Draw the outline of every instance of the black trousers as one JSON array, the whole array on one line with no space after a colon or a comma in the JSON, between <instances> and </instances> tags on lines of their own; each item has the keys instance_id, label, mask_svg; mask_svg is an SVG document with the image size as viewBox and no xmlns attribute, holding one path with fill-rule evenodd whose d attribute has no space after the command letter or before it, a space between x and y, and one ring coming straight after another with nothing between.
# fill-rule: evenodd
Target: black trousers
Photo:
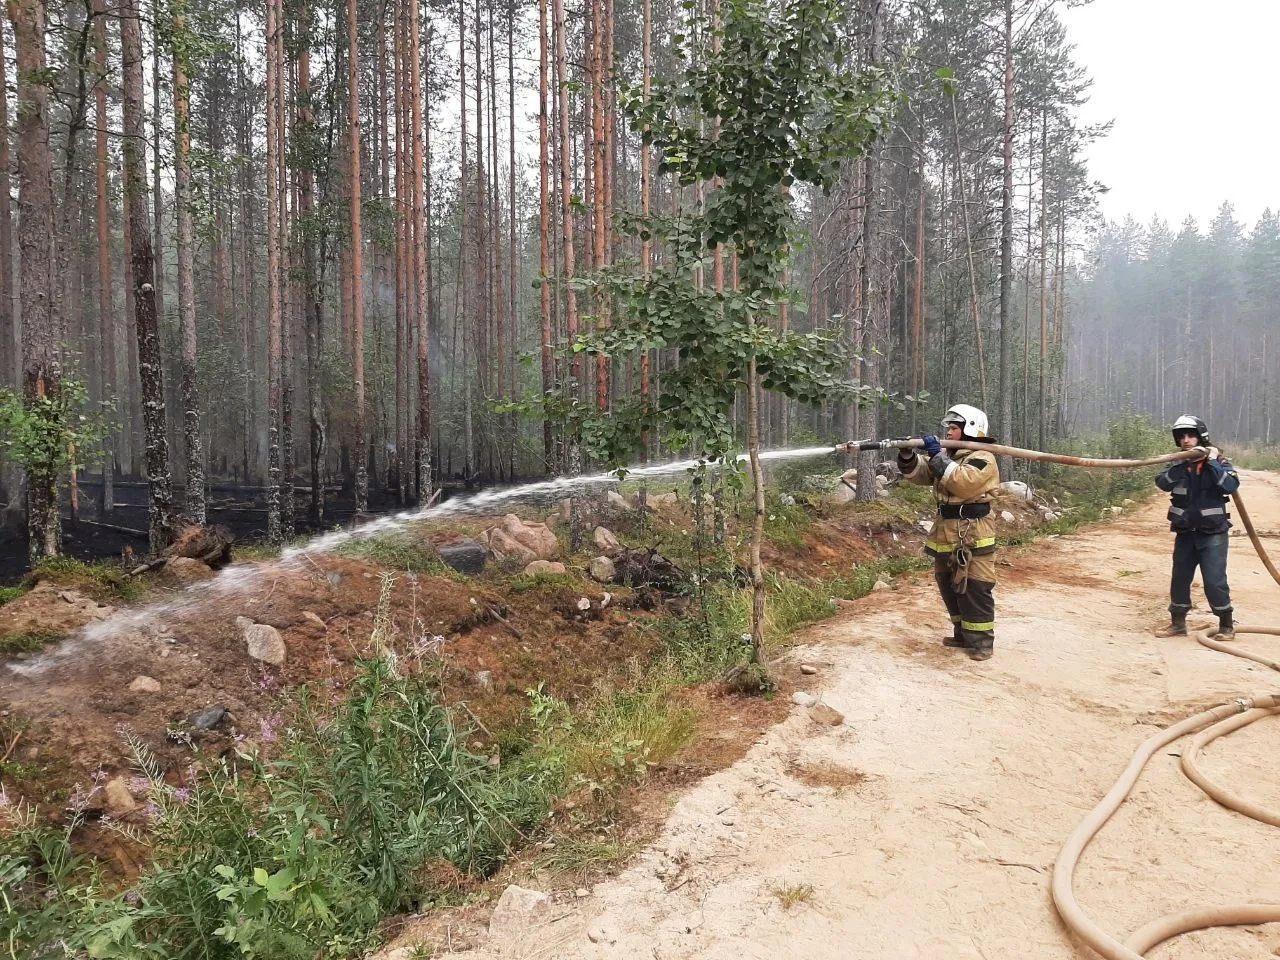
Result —
<instances>
[{"instance_id":1,"label":"black trousers","mask_svg":"<svg viewBox=\"0 0 1280 960\"><path fill-rule=\"evenodd\" d=\"M1227 577L1227 564L1229 540L1228 533L1207 534L1192 532L1178 532L1174 544L1169 610L1171 614L1184 616L1191 608L1190 590L1197 566L1200 570L1205 594L1213 613L1220 615L1232 613L1232 604Z\"/></svg>"},{"instance_id":2,"label":"black trousers","mask_svg":"<svg viewBox=\"0 0 1280 960\"><path fill-rule=\"evenodd\" d=\"M994 642L995 612L995 554L970 557L967 566L963 567L956 562L954 555L941 554L934 557L934 576L941 596L959 636L970 646L990 649Z\"/></svg>"}]
</instances>

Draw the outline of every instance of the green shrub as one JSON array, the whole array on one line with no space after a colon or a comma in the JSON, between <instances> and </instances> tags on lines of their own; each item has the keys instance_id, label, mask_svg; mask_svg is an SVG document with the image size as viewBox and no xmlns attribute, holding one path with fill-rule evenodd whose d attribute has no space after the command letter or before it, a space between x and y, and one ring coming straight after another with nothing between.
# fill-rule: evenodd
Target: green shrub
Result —
<instances>
[{"instance_id":1,"label":"green shrub","mask_svg":"<svg viewBox=\"0 0 1280 960\"><path fill-rule=\"evenodd\" d=\"M61 639L61 634L42 632L22 633L0 636L0 657L10 657L20 653L35 652Z\"/></svg>"},{"instance_id":2,"label":"green shrub","mask_svg":"<svg viewBox=\"0 0 1280 960\"><path fill-rule=\"evenodd\" d=\"M121 567L106 563L89 563L64 555L39 560L27 578L27 584L32 585L45 581L72 586L85 590L100 600L108 600L116 602L133 602L139 600L145 592L145 585L137 578L129 577Z\"/></svg>"},{"instance_id":3,"label":"green shrub","mask_svg":"<svg viewBox=\"0 0 1280 960\"><path fill-rule=\"evenodd\" d=\"M9 587L0 587L0 607L18 598L28 592L28 588L21 585Z\"/></svg>"}]
</instances>

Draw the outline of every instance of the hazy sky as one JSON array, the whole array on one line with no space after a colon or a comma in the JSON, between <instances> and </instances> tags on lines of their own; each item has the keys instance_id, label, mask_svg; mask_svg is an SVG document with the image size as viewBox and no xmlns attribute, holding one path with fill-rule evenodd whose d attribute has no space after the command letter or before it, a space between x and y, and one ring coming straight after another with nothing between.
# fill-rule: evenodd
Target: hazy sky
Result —
<instances>
[{"instance_id":1,"label":"hazy sky","mask_svg":"<svg viewBox=\"0 0 1280 960\"><path fill-rule=\"evenodd\" d=\"M1093 79L1092 97L1082 116L1088 122L1115 121L1110 135L1090 148L1089 165L1092 176L1111 188L1101 201L1103 214L1112 220L1131 214L1144 223L1157 212L1175 226L1189 213L1206 225L1224 200L1234 203L1237 219L1251 225L1265 207L1280 208L1280 78L1275 70L1280 39L1280 0L1095 0L1087 6L1063 11L1070 39L1076 44L1078 61L1085 65Z\"/></svg>"}]
</instances>

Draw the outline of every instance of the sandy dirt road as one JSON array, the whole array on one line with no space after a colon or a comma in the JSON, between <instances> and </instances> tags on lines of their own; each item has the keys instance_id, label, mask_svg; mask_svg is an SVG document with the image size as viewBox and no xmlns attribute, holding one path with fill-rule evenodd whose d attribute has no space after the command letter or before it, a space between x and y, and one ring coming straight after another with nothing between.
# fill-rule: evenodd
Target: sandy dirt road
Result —
<instances>
[{"instance_id":1,"label":"sandy dirt road","mask_svg":"<svg viewBox=\"0 0 1280 960\"><path fill-rule=\"evenodd\" d=\"M627 958L722 960L909 960L1094 957L1067 934L1049 900L1050 867L1065 837L1112 783L1140 741L1175 719L1235 695L1280 687L1277 673L1178 639L1156 640L1151 632L1164 618L1171 545L1159 499L1109 523L1004 556L995 659L978 665L938 644L946 621L929 577L905 578L816 629L792 656L820 668L811 691L846 717L838 728L818 724L802 706L763 736L739 763L705 780L679 799L658 838L620 875L528 922L497 924L483 946L465 955L481 960L621 960ZM1153 761L1124 807L1085 854L1075 882L1080 903L1106 928L1122 936L1157 916L1194 905L1280 901L1280 831L1217 807L1178 772L1176 744ZM1280 719L1272 717L1208 748L1206 765L1211 775L1280 810ZM1280 956L1280 926L1191 933L1153 951L1153 958L1258 960ZM1229 573L1241 622L1280 624L1280 595L1243 536L1233 539ZM1259 530L1280 530L1280 475L1247 473L1241 491ZM784 910L778 891L811 886L810 898ZM1240 642L1280 657L1280 638L1246 638ZM1197 584L1192 622L1209 622ZM842 786L813 786L823 778L848 781Z\"/></svg>"}]
</instances>

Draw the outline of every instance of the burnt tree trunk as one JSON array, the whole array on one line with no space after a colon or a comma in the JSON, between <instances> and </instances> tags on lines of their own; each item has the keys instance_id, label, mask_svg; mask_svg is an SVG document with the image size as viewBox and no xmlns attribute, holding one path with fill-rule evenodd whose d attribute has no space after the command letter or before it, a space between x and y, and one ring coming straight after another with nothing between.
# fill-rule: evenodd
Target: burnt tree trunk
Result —
<instances>
[{"instance_id":1,"label":"burnt tree trunk","mask_svg":"<svg viewBox=\"0 0 1280 960\"><path fill-rule=\"evenodd\" d=\"M133 291L138 352L138 368L145 438L145 466L149 484L149 535L151 552L158 554L173 540L173 512L163 377L156 302L154 255L148 221L145 162L145 128L143 110L143 64L140 11L137 0L123 0L121 15L124 76L123 92L125 193L130 231L129 284Z\"/></svg>"}]
</instances>

